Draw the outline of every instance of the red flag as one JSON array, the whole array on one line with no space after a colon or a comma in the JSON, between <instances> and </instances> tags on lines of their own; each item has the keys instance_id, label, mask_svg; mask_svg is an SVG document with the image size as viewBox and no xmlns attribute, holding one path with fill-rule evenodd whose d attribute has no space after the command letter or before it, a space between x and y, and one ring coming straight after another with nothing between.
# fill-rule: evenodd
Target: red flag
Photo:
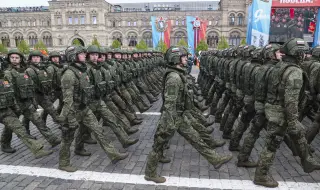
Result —
<instances>
[{"instance_id":1,"label":"red flag","mask_svg":"<svg viewBox=\"0 0 320 190\"><path fill-rule=\"evenodd\" d=\"M290 8L290 18L293 19L294 19L295 13L294 8Z\"/></svg>"}]
</instances>

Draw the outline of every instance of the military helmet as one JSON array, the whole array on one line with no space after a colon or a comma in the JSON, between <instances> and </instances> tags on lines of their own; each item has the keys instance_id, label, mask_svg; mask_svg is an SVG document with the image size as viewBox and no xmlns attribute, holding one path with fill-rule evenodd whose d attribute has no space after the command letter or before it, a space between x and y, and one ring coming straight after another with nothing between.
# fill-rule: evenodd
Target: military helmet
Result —
<instances>
[{"instance_id":1,"label":"military helmet","mask_svg":"<svg viewBox=\"0 0 320 190\"><path fill-rule=\"evenodd\" d=\"M23 54L17 49L13 49L9 50L9 51L7 55L7 61L10 62L9 58L11 54L16 54L20 56L21 60L25 59L24 58Z\"/></svg>"},{"instance_id":2,"label":"military helmet","mask_svg":"<svg viewBox=\"0 0 320 190\"><path fill-rule=\"evenodd\" d=\"M73 62L77 60L77 55L81 53L86 53L86 49L82 46L69 46L65 51L66 58L68 62Z\"/></svg>"},{"instance_id":3,"label":"military helmet","mask_svg":"<svg viewBox=\"0 0 320 190\"><path fill-rule=\"evenodd\" d=\"M264 47L263 48L261 54L263 59L276 59L276 57L275 52L279 50L280 49L280 45L279 44L271 43L273 44L269 44Z\"/></svg>"},{"instance_id":4,"label":"military helmet","mask_svg":"<svg viewBox=\"0 0 320 190\"><path fill-rule=\"evenodd\" d=\"M260 47L255 48L251 53L250 52L252 59L261 59L262 48Z\"/></svg>"},{"instance_id":5,"label":"military helmet","mask_svg":"<svg viewBox=\"0 0 320 190\"><path fill-rule=\"evenodd\" d=\"M92 53L96 53L100 54L101 52L98 46L94 45L91 45L87 47L87 52L88 54Z\"/></svg>"},{"instance_id":6,"label":"military helmet","mask_svg":"<svg viewBox=\"0 0 320 190\"><path fill-rule=\"evenodd\" d=\"M112 49L108 47L106 47L105 49L104 47L104 52L105 54L112 53Z\"/></svg>"},{"instance_id":7,"label":"military helmet","mask_svg":"<svg viewBox=\"0 0 320 190\"><path fill-rule=\"evenodd\" d=\"M187 56L188 51L186 49L179 47L175 47L173 46L169 48L166 53L167 62L171 65L175 65L180 63L180 58L184 56Z\"/></svg>"},{"instance_id":8,"label":"military helmet","mask_svg":"<svg viewBox=\"0 0 320 190\"><path fill-rule=\"evenodd\" d=\"M49 59L50 61L52 57L57 57L61 58L60 53L56 51L53 51L49 53Z\"/></svg>"},{"instance_id":9,"label":"military helmet","mask_svg":"<svg viewBox=\"0 0 320 190\"><path fill-rule=\"evenodd\" d=\"M115 54L118 53L122 53L122 50L119 48L117 48L113 50L114 55Z\"/></svg>"},{"instance_id":10,"label":"military helmet","mask_svg":"<svg viewBox=\"0 0 320 190\"><path fill-rule=\"evenodd\" d=\"M290 56L295 56L305 52L305 51L309 49L309 45L303 39L299 38L291 38L291 39L284 43L282 47L280 48L280 52Z\"/></svg>"},{"instance_id":11,"label":"military helmet","mask_svg":"<svg viewBox=\"0 0 320 190\"><path fill-rule=\"evenodd\" d=\"M246 57L250 57L252 52L256 49L256 47L252 45L246 45L248 46L244 46L243 49L243 56Z\"/></svg>"},{"instance_id":12,"label":"military helmet","mask_svg":"<svg viewBox=\"0 0 320 190\"><path fill-rule=\"evenodd\" d=\"M312 52L312 56L319 57L320 57L320 46L317 46L311 49L313 50L310 52Z\"/></svg>"},{"instance_id":13,"label":"military helmet","mask_svg":"<svg viewBox=\"0 0 320 190\"><path fill-rule=\"evenodd\" d=\"M43 56L41 52L38 50L34 50L32 51L31 51L29 55L28 60L29 62L31 60L32 56L40 56L41 60L43 60Z\"/></svg>"}]
</instances>

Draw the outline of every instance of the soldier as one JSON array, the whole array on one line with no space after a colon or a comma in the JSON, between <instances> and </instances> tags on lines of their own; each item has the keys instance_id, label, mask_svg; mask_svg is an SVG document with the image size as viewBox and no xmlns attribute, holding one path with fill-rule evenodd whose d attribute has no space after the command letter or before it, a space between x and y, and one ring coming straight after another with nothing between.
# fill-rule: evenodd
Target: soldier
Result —
<instances>
[{"instance_id":1,"label":"soldier","mask_svg":"<svg viewBox=\"0 0 320 190\"><path fill-rule=\"evenodd\" d=\"M254 86L254 96L255 104L254 102L255 115L252 121L252 124L248 134L244 139L243 145L239 152L237 166L240 167L256 167L257 163L250 161L249 160L250 155L256 141L259 137L260 131L267 126L267 120L265 116L265 112L264 105L266 101L267 93L267 79L273 68L273 66L281 60L280 46L277 44L269 44L262 49L261 55L255 53L252 61L256 61L254 57L256 57L262 61L261 58L263 58L264 62L262 66L257 69L254 81L255 81Z\"/></svg>"},{"instance_id":2,"label":"soldier","mask_svg":"<svg viewBox=\"0 0 320 190\"><path fill-rule=\"evenodd\" d=\"M114 89L111 94L112 101L116 104L121 111L127 118L130 122L131 125L135 125L143 123L141 122L143 121L139 118L137 116L134 109L124 98L119 95L120 91L120 89L119 88L122 82L119 69L118 70L118 65L115 59L118 57L117 59L121 59L120 49L117 49L112 51L108 52L107 59L107 64L108 65L104 64L104 68L108 68L112 77L113 81L115 81L115 85Z\"/></svg>"},{"instance_id":3,"label":"soldier","mask_svg":"<svg viewBox=\"0 0 320 190\"><path fill-rule=\"evenodd\" d=\"M36 158L40 158L52 154L52 151L47 151L43 150L43 145L39 142L30 137L16 115L20 115L23 108L16 104L17 100L16 97L20 100L29 96L33 94L33 86L28 85L31 80L24 73L26 65L24 65L23 56L17 49L14 49L9 51L7 59L8 63L10 63L10 69L4 74L2 66L0 69L0 94L1 102L0 106L1 118L0 116L1 123L5 125L1 138L1 148L3 152L12 153L17 151L11 147L12 132L14 132L30 150L34 154ZM17 75L22 77L14 78L18 80L13 80L9 81L5 75L9 76L10 70L17 70ZM12 82L16 82L14 86L12 86Z\"/></svg>"},{"instance_id":4,"label":"soldier","mask_svg":"<svg viewBox=\"0 0 320 190\"><path fill-rule=\"evenodd\" d=\"M83 47L69 47L66 51L66 56L69 63L69 67L62 75L61 82L63 98L63 107L58 119L59 122L64 124L62 127L62 143L59 158L59 169L70 172L76 171L76 168L70 165L70 147L74 137L75 129L79 127L79 129L76 135L75 153L79 155L87 156L92 155L84 149L84 144L81 138L88 127L91 130L101 147L106 153L113 163L115 163L126 158L128 154L119 153L107 139L103 132L102 126L99 125L96 118L88 106L93 98L93 87L90 83L90 79L86 72L87 71L87 67L85 63L86 51Z\"/></svg>"},{"instance_id":5,"label":"soldier","mask_svg":"<svg viewBox=\"0 0 320 190\"><path fill-rule=\"evenodd\" d=\"M136 128L131 128L130 122L127 118L121 111L113 101L111 95L113 94L115 85L115 81L112 80L114 80L112 77L111 71L109 66L106 62L107 50L101 48L100 63L101 65L104 69L104 74L105 80L107 84L107 92L105 96L103 97L102 97L105 103L108 108L119 120L127 134L133 134L137 132L139 130Z\"/></svg>"},{"instance_id":6,"label":"soldier","mask_svg":"<svg viewBox=\"0 0 320 190\"><path fill-rule=\"evenodd\" d=\"M228 59L224 68L224 72L225 84L225 89L222 94L221 98L219 100L217 105L217 109L215 113L215 121L216 123L220 123L221 121L222 115L231 97L230 98L231 92L230 78L229 71L230 67L234 60L234 53L235 49L234 48L230 48L228 51ZM220 125L220 129L221 131L223 130L222 125Z\"/></svg>"},{"instance_id":7,"label":"soldier","mask_svg":"<svg viewBox=\"0 0 320 190\"><path fill-rule=\"evenodd\" d=\"M51 99L52 85L53 73L49 72L48 67L48 65L44 64L43 61L43 56L40 51L36 50L35 50L30 53L30 54L28 59L29 63L28 67L25 72L33 81L35 85L35 97L38 104L43 108L46 113L50 114L54 121L56 121L58 114L54 107L52 102ZM24 122L28 129L29 127L29 120L26 118Z\"/></svg>"},{"instance_id":8,"label":"soldier","mask_svg":"<svg viewBox=\"0 0 320 190\"><path fill-rule=\"evenodd\" d=\"M278 182L274 180L270 173L269 169L273 162L276 152L287 133L296 145L299 156L301 160L301 164L305 172L309 173L315 170L320 169L320 165L317 163L309 152L309 148L305 137L304 128L298 120L298 106L299 96L304 84L303 73L299 66L305 56L304 51L309 46L301 39L297 38L293 38L288 41L280 48L280 52L286 55L282 57L282 61L277 63L277 64L270 74L268 78L267 102L265 105L265 113L268 120L266 143L264 148L260 155L254 179L254 184L270 187L278 187Z\"/></svg>"},{"instance_id":9,"label":"soldier","mask_svg":"<svg viewBox=\"0 0 320 190\"><path fill-rule=\"evenodd\" d=\"M192 97L188 93L187 85L185 75L185 69L183 68L187 63L187 54L178 48L171 47L167 52L170 56L168 62L167 71L164 77L164 85L162 114L157 126L157 130L154 137L154 142L152 151L149 153L145 173L145 179L149 181L153 181L157 183L163 183L167 180L164 177L158 176L156 172L159 159L163 153L164 147L172 137L176 130L203 156L217 169L221 167L225 163L231 160L233 156L220 156L207 145L201 138L198 132L192 128L190 122L187 118L188 111L191 107L192 101L189 97Z\"/></svg>"},{"instance_id":10,"label":"soldier","mask_svg":"<svg viewBox=\"0 0 320 190\"><path fill-rule=\"evenodd\" d=\"M87 71L89 78L89 80L94 87L94 99L89 103L89 107L91 110L98 118L101 117L108 127L110 127L115 134L124 148L130 147L129 146L137 143L139 139L135 139L131 140L123 128L123 124L121 120L116 117L106 105L102 98L106 96L107 90L107 82L105 78L106 71L105 70L98 61L100 50L97 46L92 45L87 48Z\"/></svg>"},{"instance_id":11,"label":"soldier","mask_svg":"<svg viewBox=\"0 0 320 190\"><path fill-rule=\"evenodd\" d=\"M5 77L13 86L15 90L16 98L17 103L20 108L21 114L24 115L24 120L28 122L30 121L36 126L39 131L50 144L54 147L60 144L61 141L59 139L46 125L46 123L42 120L40 116L37 112L37 107L36 94L34 90L36 88L36 84L34 82L31 78L31 75L28 75L27 70L27 66L22 61L21 63L11 64L9 68L5 72ZM25 125L27 133L30 134L29 125ZM29 80L24 80L27 78Z\"/></svg>"},{"instance_id":12,"label":"soldier","mask_svg":"<svg viewBox=\"0 0 320 190\"><path fill-rule=\"evenodd\" d=\"M247 59L247 62L243 67L240 79L243 79L243 83L242 88L243 92L245 95L243 101L244 105L242 110L240 119L232 134L229 146L229 150L236 150L236 151L240 150L240 148L239 144L243 134L247 129L249 126L250 122L254 116L255 114L254 103L254 99L253 95L254 87L255 82L254 79L255 74L261 63L260 55L261 49L261 48L256 49L254 46L248 46L250 47L244 49L244 57L252 57L252 59L251 60Z\"/></svg>"},{"instance_id":13,"label":"soldier","mask_svg":"<svg viewBox=\"0 0 320 190\"><path fill-rule=\"evenodd\" d=\"M52 83L52 90L51 99L53 103L57 100L59 100L59 103L57 108L57 112L60 113L62 108L62 101L61 82L61 74L66 67L65 67L60 63L61 59L59 52L54 51L49 53L49 65L47 69L50 72L48 73L52 73L53 78ZM46 122L47 116L49 114L44 111L42 117L45 122Z\"/></svg>"},{"instance_id":14,"label":"soldier","mask_svg":"<svg viewBox=\"0 0 320 190\"><path fill-rule=\"evenodd\" d=\"M234 104L231 108L231 111L225 124L223 134L223 138L226 139L230 139L233 126L236 119L237 119L240 112L244 104L243 103L244 94L243 93L243 86L244 80L243 82L243 77L241 77L243 66L252 58L248 57L244 57L244 51L250 46L245 46L241 48L240 48L238 52L241 56L240 60L236 62L233 66L233 68L230 67L233 73L231 73L232 88L234 88L235 94L234 100ZM238 150L238 146L231 150Z\"/></svg>"}]
</instances>

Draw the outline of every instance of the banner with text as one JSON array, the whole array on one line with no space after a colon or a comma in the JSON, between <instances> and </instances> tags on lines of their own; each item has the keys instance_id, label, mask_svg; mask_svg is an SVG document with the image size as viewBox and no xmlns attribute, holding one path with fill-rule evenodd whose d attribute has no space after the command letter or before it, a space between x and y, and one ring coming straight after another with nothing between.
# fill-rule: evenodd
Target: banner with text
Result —
<instances>
[{"instance_id":1,"label":"banner with text","mask_svg":"<svg viewBox=\"0 0 320 190\"><path fill-rule=\"evenodd\" d=\"M320 7L320 0L273 0L272 3L272 7L284 7L286 8L291 7L289 8L298 7Z\"/></svg>"},{"instance_id":2,"label":"banner with text","mask_svg":"<svg viewBox=\"0 0 320 190\"><path fill-rule=\"evenodd\" d=\"M158 45L160 41L163 41L166 45L168 49L170 46L170 42L171 24L171 20L167 20L166 18L162 17L151 16L152 30L152 36L153 44L153 48L156 48Z\"/></svg>"},{"instance_id":3,"label":"banner with text","mask_svg":"<svg viewBox=\"0 0 320 190\"><path fill-rule=\"evenodd\" d=\"M205 40L206 37L207 21L201 20L200 18L192 16L187 16L186 18L187 26L188 44L189 50L192 55L194 55L196 51L197 46L200 42L201 40Z\"/></svg>"},{"instance_id":4,"label":"banner with text","mask_svg":"<svg viewBox=\"0 0 320 190\"><path fill-rule=\"evenodd\" d=\"M258 47L262 47L268 44L269 38L270 25L270 21L271 9L272 1L253 0L252 5L252 12L251 10L252 18L251 22L252 26L250 40L250 44Z\"/></svg>"}]
</instances>

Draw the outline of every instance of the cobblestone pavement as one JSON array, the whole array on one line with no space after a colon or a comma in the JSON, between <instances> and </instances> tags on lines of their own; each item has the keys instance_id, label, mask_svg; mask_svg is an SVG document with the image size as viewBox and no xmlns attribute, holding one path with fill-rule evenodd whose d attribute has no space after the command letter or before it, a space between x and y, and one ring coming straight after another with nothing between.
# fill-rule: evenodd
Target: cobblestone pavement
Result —
<instances>
[{"instance_id":1,"label":"cobblestone pavement","mask_svg":"<svg viewBox=\"0 0 320 190\"><path fill-rule=\"evenodd\" d=\"M159 111L162 102L159 99L146 114L140 114L144 121L138 126L141 132L131 136L140 138L140 142L126 149L123 149L113 133L108 129L104 132L121 152L129 152L130 156L126 159L117 163L116 165L112 165L106 155L98 145L86 145L86 149L93 153L91 157L83 157L72 154L72 163L80 170L72 174L56 170L58 162L59 147L54 148L54 153L47 157L40 159L35 159L31 153L21 141L14 136L12 144L17 150L15 154L0 153L0 189L11 190L28 189L26 190L37 189L59 190L68 189L123 189L127 190L132 189L141 189L145 190L154 189L166 189L170 190L193 189L267 189L253 185L252 181L255 169L239 168L235 166L237 152L233 152L234 158L218 170L214 169L207 161L180 136L176 134L170 143L170 148L167 153L172 158L172 162L168 164L159 164L159 169L161 169L161 175L168 176L168 182L164 184L159 185L143 180L144 170L147 157L153 143L153 136L156 124L160 116ZM293 156L286 146L282 144L280 149L277 153L275 161L272 167L272 174L280 183L279 189L320 189L320 172L318 171L308 174L303 172L298 158ZM258 155L264 145L265 132L263 131L261 137L257 142L250 158L257 161ZM315 156L319 159L320 151L320 135L314 140L313 145L316 149ZM50 146L41 136L34 126L31 126L32 134L44 142L48 150ZM58 126L49 119L47 123L54 133L61 135ZM218 126L214 126L215 130L213 134L214 138L221 139L221 133ZM224 147L217 149L217 153L228 154L228 142ZM306 126L311 124L307 121L305 121Z\"/></svg>"}]
</instances>

